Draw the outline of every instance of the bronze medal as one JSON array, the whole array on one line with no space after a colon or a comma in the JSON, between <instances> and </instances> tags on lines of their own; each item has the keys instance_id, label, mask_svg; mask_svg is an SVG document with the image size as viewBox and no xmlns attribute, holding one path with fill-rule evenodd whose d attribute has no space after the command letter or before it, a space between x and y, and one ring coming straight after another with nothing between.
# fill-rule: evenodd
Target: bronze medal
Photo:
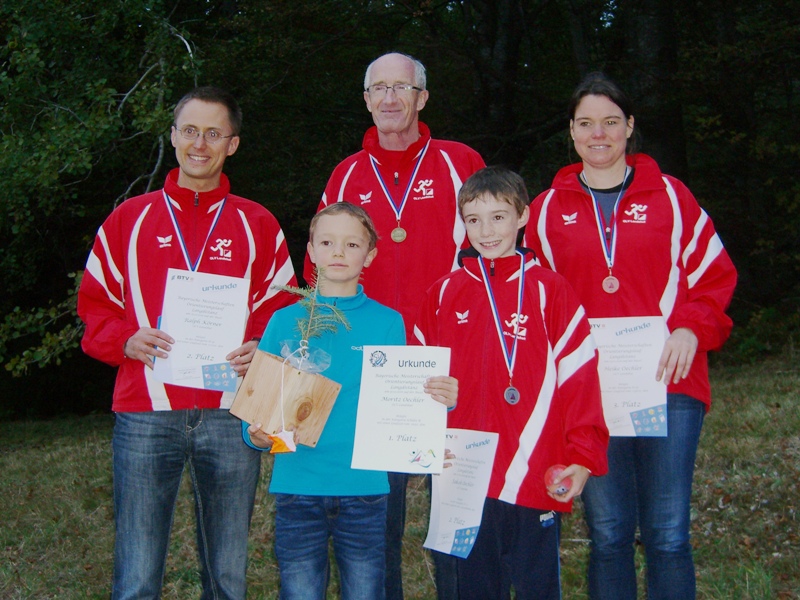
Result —
<instances>
[{"instance_id":1,"label":"bronze medal","mask_svg":"<svg viewBox=\"0 0 800 600\"><path fill-rule=\"evenodd\" d=\"M617 292L619 288L619 280L615 277L613 275L609 275L603 280L602 285L604 291L609 294L613 294Z\"/></svg>"},{"instance_id":2,"label":"bronze medal","mask_svg":"<svg viewBox=\"0 0 800 600\"><path fill-rule=\"evenodd\" d=\"M392 230L391 234L391 238L394 242L399 243L403 242L407 238L407 233L405 229L399 226Z\"/></svg>"}]
</instances>

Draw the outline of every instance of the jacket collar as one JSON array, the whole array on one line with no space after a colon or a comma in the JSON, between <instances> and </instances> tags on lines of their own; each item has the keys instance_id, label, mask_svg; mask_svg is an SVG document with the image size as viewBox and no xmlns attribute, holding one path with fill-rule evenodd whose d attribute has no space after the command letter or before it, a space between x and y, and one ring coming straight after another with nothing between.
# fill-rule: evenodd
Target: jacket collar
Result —
<instances>
[{"instance_id":1,"label":"jacket collar","mask_svg":"<svg viewBox=\"0 0 800 600\"><path fill-rule=\"evenodd\" d=\"M479 260L483 261L486 271L490 272L491 264L492 260L483 258L472 246L463 250L459 253L458 260L459 264L471 275L477 279L481 279L481 272L478 263ZM494 275L505 280L509 280L516 279L519 275L520 258L517 253L513 256L494 259ZM521 252L524 258L526 270L536 263L535 253L530 249L521 247L517 247L517 251Z\"/></svg>"},{"instance_id":2,"label":"jacket collar","mask_svg":"<svg viewBox=\"0 0 800 600\"><path fill-rule=\"evenodd\" d=\"M206 192L196 192L187 188L180 187L177 182L180 170L180 167L172 169L166 178L164 189L167 195L183 210L195 205L209 210L215 205L229 195L230 189L230 181L224 173L220 173L220 185L213 190Z\"/></svg>"},{"instance_id":3,"label":"jacket collar","mask_svg":"<svg viewBox=\"0 0 800 600\"><path fill-rule=\"evenodd\" d=\"M369 128L365 134L362 144L363 149L371 155L381 164L390 164L396 162L398 155L402 157L400 162L413 161L431 138L429 127L422 122L418 122L420 138L412 144L404 151L398 151L386 150L379 145L378 131L376 126Z\"/></svg>"},{"instance_id":4,"label":"jacket collar","mask_svg":"<svg viewBox=\"0 0 800 600\"><path fill-rule=\"evenodd\" d=\"M626 164L635 169L633 180L627 189L625 197L629 197L632 193L665 188L662 179L662 174L656 162L650 156L643 154L635 154L626 156ZM588 195L580 181L579 176L583 169L583 163L577 163L567 166L558 171L551 187L558 190L573 191Z\"/></svg>"},{"instance_id":5,"label":"jacket collar","mask_svg":"<svg viewBox=\"0 0 800 600\"><path fill-rule=\"evenodd\" d=\"M347 311L356 309L363 305L368 299L363 290L363 286L359 284L355 295L351 296L324 296L320 294L319 298L322 302L336 306L339 310Z\"/></svg>"}]
</instances>

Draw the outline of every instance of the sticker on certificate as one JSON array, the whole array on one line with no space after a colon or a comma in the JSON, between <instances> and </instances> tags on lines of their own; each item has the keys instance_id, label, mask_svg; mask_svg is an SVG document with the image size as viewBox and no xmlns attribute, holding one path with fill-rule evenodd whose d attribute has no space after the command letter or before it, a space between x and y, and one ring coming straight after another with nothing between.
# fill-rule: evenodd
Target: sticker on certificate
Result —
<instances>
[{"instance_id":1,"label":"sticker on certificate","mask_svg":"<svg viewBox=\"0 0 800 600\"><path fill-rule=\"evenodd\" d=\"M645 409L634 411L630 413L631 419L636 436L659 437L667 437L667 406L664 404Z\"/></svg>"},{"instance_id":2,"label":"sticker on certificate","mask_svg":"<svg viewBox=\"0 0 800 600\"><path fill-rule=\"evenodd\" d=\"M229 392L235 392L237 388L237 374L228 362L223 363L202 365L203 377L203 383L204 389L216 391Z\"/></svg>"}]
</instances>

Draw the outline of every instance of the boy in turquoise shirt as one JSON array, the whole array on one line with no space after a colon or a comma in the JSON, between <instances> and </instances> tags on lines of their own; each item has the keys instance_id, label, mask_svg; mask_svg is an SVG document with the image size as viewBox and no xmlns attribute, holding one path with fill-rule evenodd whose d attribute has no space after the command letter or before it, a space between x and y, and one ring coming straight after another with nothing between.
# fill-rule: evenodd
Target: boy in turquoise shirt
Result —
<instances>
[{"instance_id":1,"label":"boy in turquoise shirt","mask_svg":"<svg viewBox=\"0 0 800 600\"><path fill-rule=\"evenodd\" d=\"M332 538L335 556L339 569L343 600L376 600L384 597L386 497L389 487L386 472L351 469L363 345L405 345L404 325L400 314L368 298L358 282L362 269L368 267L376 257L377 234L367 213L357 206L347 203L337 203L316 214L311 223L308 252L319 273L317 285L320 301L335 306L344 313L350 326L313 338L312 345L331 354L331 364L323 375L343 385L316 447L298 446L296 452L276 454L269 490L276 495L275 550L280 570L281 598L324 598L328 579L328 540ZM275 312L259 345L260 350L279 355L284 340L300 340L296 319L306 317L306 309L297 304ZM425 391L449 407L456 403L457 382L451 377L433 377L426 382ZM243 428L245 441L256 448L268 448L272 443L258 423Z\"/></svg>"}]
</instances>

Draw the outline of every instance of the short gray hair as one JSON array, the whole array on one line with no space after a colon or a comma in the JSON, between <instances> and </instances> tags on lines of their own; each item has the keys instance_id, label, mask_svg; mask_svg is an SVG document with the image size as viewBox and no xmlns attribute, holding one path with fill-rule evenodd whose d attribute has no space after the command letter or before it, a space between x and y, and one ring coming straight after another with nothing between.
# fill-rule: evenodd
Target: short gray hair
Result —
<instances>
[{"instance_id":1,"label":"short gray hair","mask_svg":"<svg viewBox=\"0 0 800 600\"><path fill-rule=\"evenodd\" d=\"M390 54L397 54L406 58L411 61L414 66L414 85L424 90L426 89L426 70L423 64L419 60L408 54L397 52L390 52L379 57L372 61L366 69L364 81L364 90L367 90L370 84L370 76L373 65L381 58Z\"/></svg>"}]
</instances>

